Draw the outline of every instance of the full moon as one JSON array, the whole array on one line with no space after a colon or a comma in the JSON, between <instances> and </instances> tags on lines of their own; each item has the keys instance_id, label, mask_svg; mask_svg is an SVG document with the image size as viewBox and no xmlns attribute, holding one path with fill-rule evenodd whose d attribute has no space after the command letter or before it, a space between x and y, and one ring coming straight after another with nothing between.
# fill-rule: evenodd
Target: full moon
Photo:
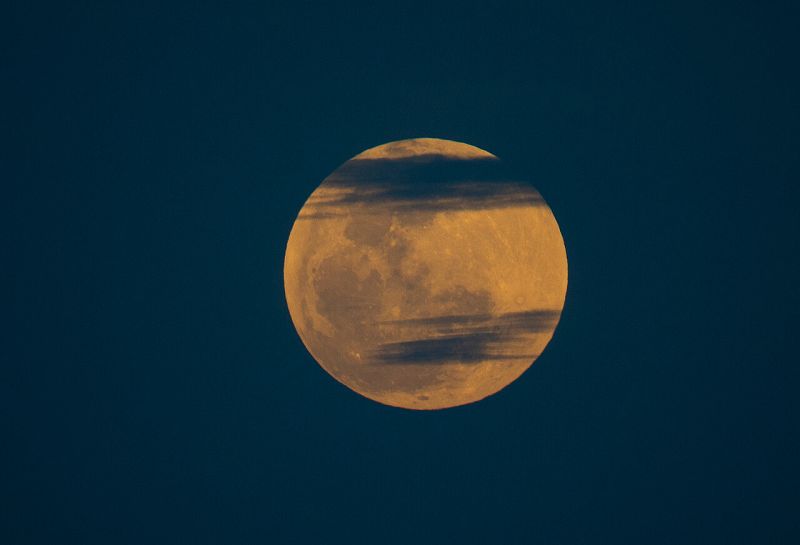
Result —
<instances>
[{"instance_id":1,"label":"full moon","mask_svg":"<svg viewBox=\"0 0 800 545\"><path fill-rule=\"evenodd\" d=\"M284 267L285 296L293 324L309 353L334 378L361 395L386 405L423 410L448 408L481 400L511 384L537 359L551 339L563 309L567 286L567 259L564 243L553 213L536 190L509 173L497 156L473 146L443 139L419 138L388 143L362 152L333 171L310 196L297 216L288 239Z\"/></svg>"}]
</instances>

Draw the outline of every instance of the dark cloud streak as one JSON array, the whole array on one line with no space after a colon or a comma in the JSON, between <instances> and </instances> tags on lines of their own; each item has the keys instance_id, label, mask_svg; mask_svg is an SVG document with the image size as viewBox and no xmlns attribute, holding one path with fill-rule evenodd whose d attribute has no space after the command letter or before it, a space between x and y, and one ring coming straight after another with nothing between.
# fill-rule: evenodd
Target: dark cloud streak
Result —
<instances>
[{"instance_id":1,"label":"dark cloud streak","mask_svg":"<svg viewBox=\"0 0 800 545\"><path fill-rule=\"evenodd\" d=\"M495 158L457 159L436 155L424 155L397 159L353 159L342 165L323 182L320 189L307 203L299 219L313 219L345 215L351 212L353 206L369 205L365 212L383 213L388 210L404 212L484 209L543 205L542 196L530 185L519 180Z\"/></svg>"},{"instance_id":2,"label":"dark cloud streak","mask_svg":"<svg viewBox=\"0 0 800 545\"><path fill-rule=\"evenodd\" d=\"M373 355L374 362L380 364L438 364L452 362L475 364L490 360L534 359L538 354L529 352L533 335L554 330L561 312L548 310L509 313L497 316L486 314L440 316L416 319L387 321L383 325L406 328L417 337L406 341L381 344Z\"/></svg>"}]
</instances>

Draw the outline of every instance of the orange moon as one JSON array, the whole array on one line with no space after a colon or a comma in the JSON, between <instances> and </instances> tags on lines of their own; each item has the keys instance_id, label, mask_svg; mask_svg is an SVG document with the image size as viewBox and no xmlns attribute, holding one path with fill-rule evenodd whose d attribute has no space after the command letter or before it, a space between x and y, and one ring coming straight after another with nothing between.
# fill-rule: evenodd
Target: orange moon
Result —
<instances>
[{"instance_id":1,"label":"orange moon","mask_svg":"<svg viewBox=\"0 0 800 545\"><path fill-rule=\"evenodd\" d=\"M325 179L301 208L289 237L285 255L284 280L287 305L296 330L312 357L334 378L361 395L386 405L421 410L440 409L479 401L512 383L537 359L551 339L563 309L567 286L567 257L563 240L553 213L536 189L510 175L495 155L473 146L443 139L421 138L388 143L365 151L344 163Z\"/></svg>"}]
</instances>

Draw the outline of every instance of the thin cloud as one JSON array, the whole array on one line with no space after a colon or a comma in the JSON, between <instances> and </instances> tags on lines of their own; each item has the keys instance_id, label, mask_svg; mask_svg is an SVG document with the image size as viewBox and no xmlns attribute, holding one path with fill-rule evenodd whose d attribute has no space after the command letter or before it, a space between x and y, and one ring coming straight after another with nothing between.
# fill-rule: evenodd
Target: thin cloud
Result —
<instances>
[{"instance_id":1,"label":"thin cloud","mask_svg":"<svg viewBox=\"0 0 800 545\"><path fill-rule=\"evenodd\" d=\"M343 165L327 178L305 205L299 219L315 219L349 214L354 206L358 206L361 213L411 212L416 211L472 210L544 205L542 197L531 185L515 179L494 156L467 159L431 154L403 158L353 159Z\"/></svg>"},{"instance_id":2,"label":"thin cloud","mask_svg":"<svg viewBox=\"0 0 800 545\"><path fill-rule=\"evenodd\" d=\"M455 362L466 364L476 364L489 360L532 360L539 355L531 352L532 335L553 331L558 321L561 312L550 310L539 310L508 313L497 316L489 314L453 315L381 322L382 324L406 330L413 338L402 341L381 344L371 355L375 364L413 364L432 365Z\"/></svg>"}]
</instances>

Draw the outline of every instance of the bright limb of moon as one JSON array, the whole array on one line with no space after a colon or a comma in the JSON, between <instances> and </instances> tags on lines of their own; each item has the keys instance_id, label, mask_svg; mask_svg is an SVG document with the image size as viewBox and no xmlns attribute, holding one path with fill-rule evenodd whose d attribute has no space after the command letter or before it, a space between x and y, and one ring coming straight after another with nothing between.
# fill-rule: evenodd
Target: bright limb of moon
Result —
<instances>
[{"instance_id":1,"label":"bright limb of moon","mask_svg":"<svg viewBox=\"0 0 800 545\"><path fill-rule=\"evenodd\" d=\"M389 143L363 152L339 167L314 191L297 216L288 241L284 269L285 292L290 315L303 342L316 361L337 380L366 397L385 404L413 409L438 409L470 403L497 392L518 378L545 349L559 320L567 288L567 260L563 239L551 210L534 188L507 176L496 156L471 145L440 139L422 138Z\"/></svg>"}]
</instances>

